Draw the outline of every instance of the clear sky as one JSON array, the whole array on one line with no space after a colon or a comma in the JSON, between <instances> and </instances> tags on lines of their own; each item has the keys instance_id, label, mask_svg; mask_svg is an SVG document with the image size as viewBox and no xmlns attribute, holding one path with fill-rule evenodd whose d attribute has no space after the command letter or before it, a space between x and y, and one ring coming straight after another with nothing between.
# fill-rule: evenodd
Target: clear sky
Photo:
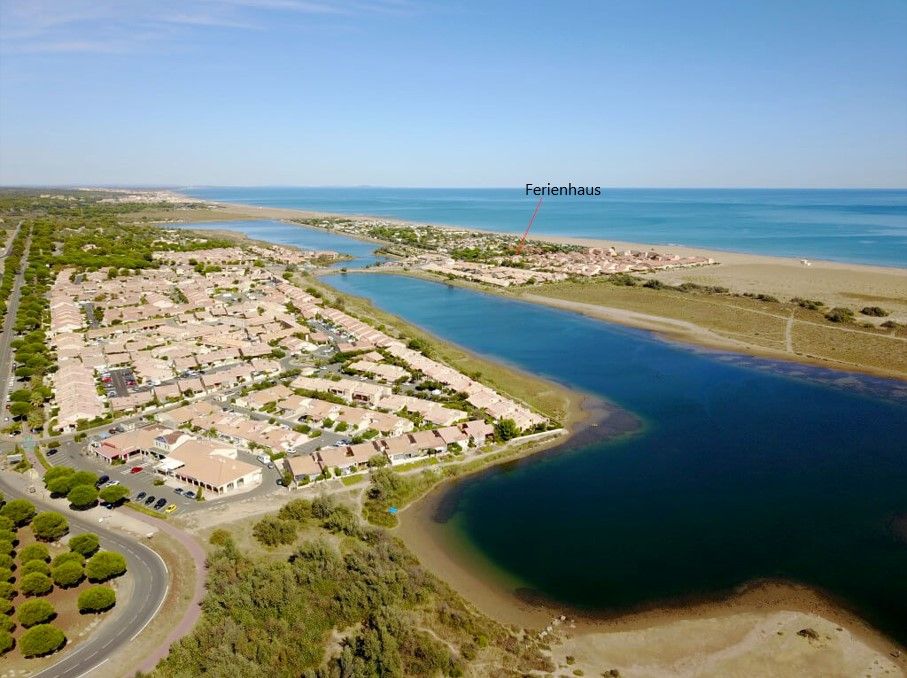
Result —
<instances>
[{"instance_id":1,"label":"clear sky","mask_svg":"<svg viewBox=\"0 0 907 678\"><path fill-rule=\"evenodd\" d=\"M610 186L907 187L907 0L781 0L522 2L462 0L0 0L0 184L39 184L506 186L546 180Z\"/></svg>"}]
</instances>

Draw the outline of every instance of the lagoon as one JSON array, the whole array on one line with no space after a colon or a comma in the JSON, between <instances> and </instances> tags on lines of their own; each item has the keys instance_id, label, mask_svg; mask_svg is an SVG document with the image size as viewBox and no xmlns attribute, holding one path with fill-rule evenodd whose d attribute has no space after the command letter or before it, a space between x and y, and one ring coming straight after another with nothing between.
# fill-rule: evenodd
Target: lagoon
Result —
<instances>
[{"instance_id":1,"label":"lagoon","mask_svg":"<svg viewBox=\"0 0 907 678\"><path fill-rule=\"evenodd\" d=\"M353 273L327 276L324 281L344 292L368 298L380 307L464 347L607 399L644 422L639 432L613 441L573 447L489 470L456 483L445 498L439 526L477 553L525 595L555 601L591 613L611 614L726 595L747 582L769 579L796 582L824 592L900 642L907 643L907 390L901 382L679 346L649 334L565 312L433 282L396 276Z\"/></svg>"}]
</instances>

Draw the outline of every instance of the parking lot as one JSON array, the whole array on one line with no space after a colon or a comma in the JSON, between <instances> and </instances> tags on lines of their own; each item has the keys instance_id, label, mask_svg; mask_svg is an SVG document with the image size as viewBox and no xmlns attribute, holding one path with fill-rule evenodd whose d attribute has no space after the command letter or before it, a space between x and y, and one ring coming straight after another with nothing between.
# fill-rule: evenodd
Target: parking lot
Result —
<instances>
[{"instance_id":1,"label":"parking lot","mask_svg":"<svg viewBox=\"0 0 907 678\"><path fill-rule=\"evenodd\" d=\"M86 450L92 438L85 441L65 443L53 454L47 457L53 465L63 465L107 476L130 490L130 499L152 509L160 498L167 501L160 509L162 513L171 504L177 507L171 514L177 515L233 499L242 499L270 493L280 489L277 482L281 477L280 469L263 466L254 456L240 450L237 458L248 463L263 467L262 484L247 491L218 496L210 492L204 493L204 501L200 502L176 491L185 489L198 490L172 478L153 473L152 468L157 461L138 457L123 465L108 465ZM155 480L164 480L164 485L155 485ZM143 492L145 496L139 501L138 495ZM148 497L155 498L149 505ZM141 469L136 472L131 472L135 468Z\"/></svg>"}]
</instances>

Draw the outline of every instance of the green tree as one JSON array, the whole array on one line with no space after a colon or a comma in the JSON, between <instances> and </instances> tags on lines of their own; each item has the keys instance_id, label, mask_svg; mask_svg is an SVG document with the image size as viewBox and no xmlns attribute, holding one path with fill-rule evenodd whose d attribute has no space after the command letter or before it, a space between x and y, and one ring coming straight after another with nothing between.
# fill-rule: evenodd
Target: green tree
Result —
<instances>
[{"instance_id":1,"label":"green tree","mask_svg":"<svg viewBox=\"0 0 907 678\"><path fill-rule=\"evenodd\" d=\"M123 501L130 493L126 487L122 485L116 485L103 488L99 493L99 498L103 501L112 504L117 504Z\"/></svg>"},{"instance_id":2,"label":"green tree","mask_svg":"<svg viewBox=\"0 0 907 678\"><path fill-rule=\"evenodd\" d=\"M15 644L13 637L10 632L6 631L0 631L0 655L4 654L13 648Z\"/></svg>"},{"instance_id":3,"label":"green tree","mask_svg":"<svg viewBox=\"0 0 907 678\"><path fill-rule=\"evenodd\" d=\"M67 552L55 556L51 562L51 567L55 568L65 563L72 562L76 563L80 566L83 566L86 558L80 553L72 551Z\"/></svg>"},{"instance_id":4,"label":"green tree","mask_svg":"<svg viewBox=\"0 0 907 678\"><path fill-rule=\"evenodd\" d=\"M52 576L55 584L64 588L68 588L76 585L81 582L85 575L81 564L74 562L64 562L53 569Z\"/></svg>"},{"instance_id":5,"label":"green tree","mask_svg":"<svg viewBox=\"0 0 907 678\"><path fill-rule=\"evenodd\" d=\"M253 535L260 543L271 548L280 544L289 544L295 541L297 536L297 526L292 522L272 516L268 516L257 522L253 528Z\"/></svg>"},{"instance_id":6,"label":"green tree","mask_svg":"<svg viewBox=\"0 0 907 678\"><path fill-rule=\"evenodd\" d=\"M92 556L99 548L99 539L97 535L92 533L83 533L72 537L69 541L70 550L79 554L86 558Z\"/></svg>"},{"instance_id":7,"label":"green tree","mask_svg":"<svg viewBox=\"0 0 907 678\"><path fill-rule=\"evenodd\" d=\"M91 582L104 581L119 576L126 572L127 568L127 564L125 558L120 554L116 552L106 551L99 551L86 562L85 569L85 573Z\"/></svg>"},{"instance_id":8,"label":"green tree","mask_svg":"<svg viewBox=\"0 0 907 678\"><path fill-rule=\"evenodd\" d=\"M32 503L24 499L15 499L6 503L0 511L0 515L4 516L10 519L14 525L20 527L29 523L37 512Z\"/></svg>"},{"instance_id":9,"label":"green tree","mask_svg":"<svg viewBox=\"0 0 907 678\"><path fill-rule=\"evenodd\" d=\"M114 606L116 602L116 594L114 590L107 586L92 586L80 593L78 597L77 604L79 611L83 613L104 611Z\"/></svg>"},{"instance_id":10,"label":"green tree","mask_svg":"<svg viewBox=\"0 0 907 678\"><path fill-rule=\"evenodd\" d=\"M95 486L98 480L97 474L86 471L76 471L72 476L72 486L86 485Z\"/></svg>"},{"instance_id":11,"label":"green tree","mask_svg":"<svg viewBox=\"0 0 907 678\"><path fill-rule=\"evenodd\" d=\"M75 485L66 496L73 507L77 509L84 509L92 507L96 504L98 496L98 492L94 485Z\"/></svg>"},{"instance_id":12,"label":"green tree","mask_svg":"<svg viewBox=\"0 0 907 678\"><path fill-rule=\"evenodd\" d=\"M20 650L25 657L43 656L59 650L66 643L66 637L62 631L50 624L39 624L27 630L19 639Z\"/></svg>"},{"instance_id":13,"label":"green tree","mask_svg":"<svg viewBox=\"0 0 907 678\"><path fill-rule=\"evenodd\" d=\"M43 541L55 541L67 533L69 530L68 520L61 514L57 512L48 511L37 514L33 519L31 525L32 530L36 538Z\"/></svg>"},{"instance_id":14,"label":"green tree","mask_svg":"<svg viewBox=\"0 0 907 678\"><path fill-rule=\"evenodd\" d=\"M22 577L19 586L21 592L27 596L33 596L44 595L50 592L53 588L53 582L48 576L38 572L33 572Z\"/></svg>"},{"instance_id":15,"label":"green tree","mask_svg":"<svg viewBox=\"0 0 907 678\"><path fill-rule=\"evenodd\" d=\"M502 442L509 440L519 435L520 431L519 428L513 419L502 419L496 423L494 427L496 439Z\"/></svg>"},{"instance_id":16,"label":"green tree","mask_svg":"<svg viewBox=\"0 0 907 678\"><path fill-rule=\"evenodd\" d=\"M23 564L17 572L20 577L36 572L43 574L46 576L50 576L51 570L47 563L42 560L31 560Z\"/></svg>"},{"instance_id":17,"label":"green tree","mask_svg":"<svg viewBox=\"0 0 907 678\"><path fill-rule=\"evenodd\" d=\"M22 626L27 628L39 624L44 623L52 619L56 614L53 606L46 599L36 599L23 602L17 610L16 615L19 622Z\"/></svg>"},{"instance_id":18,"label":"green tree","mask_svg":"<svg viewBox=\"0 0 907 678\"><path fill-rule=\"evenodd\" d=\"M12 569L5 567L0 567L0 582L8 582L12 581L14 577Z\"/></svg>"},{"instance_id":19,"label":"green tree","mask_svg":"<svg viewBox=\"0 0 907 678\"><path fill-rule=\"evenodd\" d=\"M26 546L19 552L18 559L23 564L33 560L38 560L44 562L49 562L50 558L49 549L43 544L37 543L33 543Z\"/></svg>"}]
</instances>

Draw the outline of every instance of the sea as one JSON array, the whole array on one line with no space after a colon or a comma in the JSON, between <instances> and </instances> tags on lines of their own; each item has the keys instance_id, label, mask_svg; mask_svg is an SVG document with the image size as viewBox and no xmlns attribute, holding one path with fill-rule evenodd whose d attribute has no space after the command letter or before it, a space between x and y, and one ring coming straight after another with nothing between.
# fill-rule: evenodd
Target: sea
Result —
<instances>
[{"instance_id":1,"label":"sea","mask_svg":"<svg viewBox=\"0 0 907 678\"><path fill-rule=\"evenodd\" d=\"M538 234L669 245L681 245L727 251L907 268L907 190L703 189L603 189L600 197L545 197L531 230ZM520 234L524 233L539 198L526 195L523 187L476 189L472 188L286 187L191 187L178 190L200 199L356 215L367 215Z\"/></svg>"}]
</instances>

